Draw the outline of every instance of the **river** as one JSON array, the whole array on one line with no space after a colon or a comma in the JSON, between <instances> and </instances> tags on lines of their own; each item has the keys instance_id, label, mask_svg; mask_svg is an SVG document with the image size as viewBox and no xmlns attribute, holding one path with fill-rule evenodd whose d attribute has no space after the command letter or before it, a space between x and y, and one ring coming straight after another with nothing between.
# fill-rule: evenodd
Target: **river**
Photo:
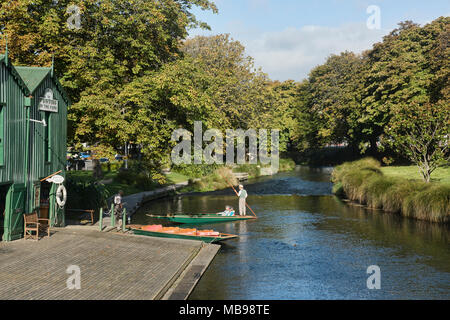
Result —
<instances>
[{"instance_id":1,"label":"river","mask_svg":"<svg viewBox=\"0 0 450 320\"><path fill-rule=\"evenodd\" d=\"M270 177L261 177L248 182L246 188L249 194L248 202L259 218L254 221L207 225L200 227L239 235L238 239L223 243L220 251L191 294L190 299L354 299L450 299L450 256L449 227L430 223L411 220L380 211L368 210L363 207L344 203L332 195L329 171L299 167L295 171ZM133 216L133 223L151 224L160 222L146 216L145 214L216 212L222 211L227 204L237 207L237 198L230 189L205 194L180 196L151 202ZM380 267L381 289L367 289L368 276L367 268L373 265Z\"/></svg>"}]
</instances>

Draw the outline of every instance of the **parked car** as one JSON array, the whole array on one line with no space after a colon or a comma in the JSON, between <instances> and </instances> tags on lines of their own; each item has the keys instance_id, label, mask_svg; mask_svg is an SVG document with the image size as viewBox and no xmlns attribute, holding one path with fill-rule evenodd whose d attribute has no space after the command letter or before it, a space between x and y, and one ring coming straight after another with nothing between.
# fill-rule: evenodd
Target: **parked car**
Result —
<instances>
[{"instance_id":1,"label":"parked car","mask_svg":"<svg viewBox=\"0 0 450 320\"><path fill-rule=\"evenodd\" d=\"M83 159L89 159L91 156L90 152L81 152L80 154L80 158Z\"/></svg>"}]
</instances>

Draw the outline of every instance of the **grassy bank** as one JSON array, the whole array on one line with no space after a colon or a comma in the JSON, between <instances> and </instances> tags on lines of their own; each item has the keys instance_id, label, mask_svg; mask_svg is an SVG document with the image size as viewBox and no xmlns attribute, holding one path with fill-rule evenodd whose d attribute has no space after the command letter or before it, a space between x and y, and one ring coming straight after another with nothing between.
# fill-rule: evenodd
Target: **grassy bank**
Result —
<instances>
[{"instance_id":1,"label":"grassy bank","mask_svg":"<svg viewBox=\"0 0 450 320\"><path fill-rule=\"evenodd\" d=\"M216 167L212 171L210 166L206 168L204 173L198 173L197 170L195 175L189 174L195 170L189 169L181 170L183 174L189 177L190 185L180 191L183 192L207 192L229 188L227 180L237 186L238 182L233 175L234 172L244 172L248 173L250 179L262 176L262 168L268 168L270 165L263 166L254 164L243 164L237 166L232 169L230 167L220 166ZM280 159L279 164L279 172L291 171L295 169L296 163L291 159Z\"/></svg>"},{"instance_id":2,"label":"grassy bank","mask_svg":"<svg viewBox=\"0 0 450 320\"><path fill-rule=\"evenodd\" d=\"M382 168L379 162L371 158L367 158L358 161L345 163L335 168L332 177L334 183L333 192L337 195L364 204L373 209L381 209L390 212L398 213L406 217L422 220L443 223L450 223L450 184L446 182L448 178L445 174L449 168L440 169L443 182L435 181L429 183L421 182L417 172L413 175L409 166L397 171L393 168Z\"/></svg>"}]
</instances>

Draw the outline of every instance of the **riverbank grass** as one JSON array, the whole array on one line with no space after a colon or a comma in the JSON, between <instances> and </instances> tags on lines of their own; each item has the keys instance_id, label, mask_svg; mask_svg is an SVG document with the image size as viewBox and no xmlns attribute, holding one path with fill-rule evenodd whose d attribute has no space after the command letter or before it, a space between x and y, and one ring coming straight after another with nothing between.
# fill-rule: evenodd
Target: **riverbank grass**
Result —
<instances>
[{"instance_id":1,"label":"riverbank grass","mask_svg":"<svg viewBox=\"0 0 450 320\"><path fill-rule=\"evenodd\" d=\"M346 163L335 168L331 177L334 183L333 192L337 195L366 205L370 208L383 210L400 214L406 217L435 222L444 223L450 222L450 186L445 175L447 168L440 169L442 177L437 176L433 182L427 183L421 181L417 171L415 176L411 174L412 167L406 167L402 170L396 171L392 168L382 168L378 160L368 158Z\"/></svg>"},{"instance_id":2,"label":"riverbank grass","mask_svg":"<svg viewBox=\"0 0 450 320\"><path fill-rule=\"evenodd\" d=\"M387 176L403 178L413 180L422 181L422 179L417 166L390 166L386 167L382 167L381 170L383 174ZM438 168L432 173L431 178L431 182L437 182L450 185L450 166L442 167Z\"/></svg>"},{"instance_id":3,"label":"riverbank grass","mask_svg":"<svg viewBox=\"0 0 450 320\"><path fill-rule=\"evenodd\" d=\"M206 192L219 190L228 188L231 182L234 186L238 183L237 179L234 177L232 169L228 167L220 167L212 173L206 176L199 178L191 179L189 185L181 190L181 192Z\"/></svg>"}]
</instances>

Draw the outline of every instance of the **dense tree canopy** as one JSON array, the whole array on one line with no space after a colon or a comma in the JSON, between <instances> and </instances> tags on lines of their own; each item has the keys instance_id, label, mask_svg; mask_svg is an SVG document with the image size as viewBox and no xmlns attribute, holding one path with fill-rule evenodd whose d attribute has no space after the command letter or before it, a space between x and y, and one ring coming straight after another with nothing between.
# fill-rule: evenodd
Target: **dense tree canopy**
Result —
<instances>
[{"instance_id":1,"label":"dense tree canopy","mask_svg":"<svg viewBox=\"0 0 450 320\"><path fill-rule=\"evenodd\" d=\"M61 81L74 101L78 101L83 93L96 93L100 90L130 82L136 76L142 75L146 70L154 70L179 56L179 41L187 37L187 28L192 25L206 26L197 21L190 11L193 5L199 6L204 9L217 10L213 3L206 0L164 0L160 1L150 0L93 0L81 1L63 0L55 1L37 0L1 1L0 18L0 30L9 36L10 57L15 64L49 66L54 54L57 73L61 75ZM76 13L79 13L80 24L79 28L69 28L68 24ZM80 11L71 11L67 8L76 5Z\"/></svg>"},{"instance_id":2,"label":"dense tree canopy","mask_svg":"<svg viewBox=\"0 0 450 320\"><path fill-rule=\"evenodd\" d=\"M0 31L8 36L10 58L15 64L49 66L54 55L56 72L73 101L70 111L71 129L70 144L75 145L85 142L113 152L125 143L141 144L144 157L157 174L160 165L166 165L173 143L170 139L173 130L180 127L193 131L193 121L202 121L204 129L280 129L282 152L294 145L300 152L338 143L348 144L354 151L375 153L387 146L419 165L426 180L437 165L448 163L449 127L450 18L442 17L424 26L406 21L363 54L347 52L330 56L325 63L314 68L303 82L273 81L254 65L253 59L246 54L244 46L227 35L203 36L187 39L189 27L209 27L196 19L192 12L194 6L217 12L215 5L209 0L118 0L86 1L0 0ZM79 27L68 26L78 13Z\"/></svg>"},{"instance_id":3,"label":"dense tree canopy","mask_svg":"<svg viewBox=\"0 0 450 320\"><path fill-rule=\"evenodd\" d=\"M329 144L344 143L359 147L361 152L366 152L369 147L373 154L380 148L387 146L408 157L419 166L425 180L429 181L429 176L436 166L448 163L449 158L450 108L449 98L450 18L442 17L422 27L409 21L402 23L379 43L359 56L349 52L331 56L325 63L312 70L307 80L301 84L296 117L298 128L294 136L300 151Z\"/></svg>"}]
</instances>

